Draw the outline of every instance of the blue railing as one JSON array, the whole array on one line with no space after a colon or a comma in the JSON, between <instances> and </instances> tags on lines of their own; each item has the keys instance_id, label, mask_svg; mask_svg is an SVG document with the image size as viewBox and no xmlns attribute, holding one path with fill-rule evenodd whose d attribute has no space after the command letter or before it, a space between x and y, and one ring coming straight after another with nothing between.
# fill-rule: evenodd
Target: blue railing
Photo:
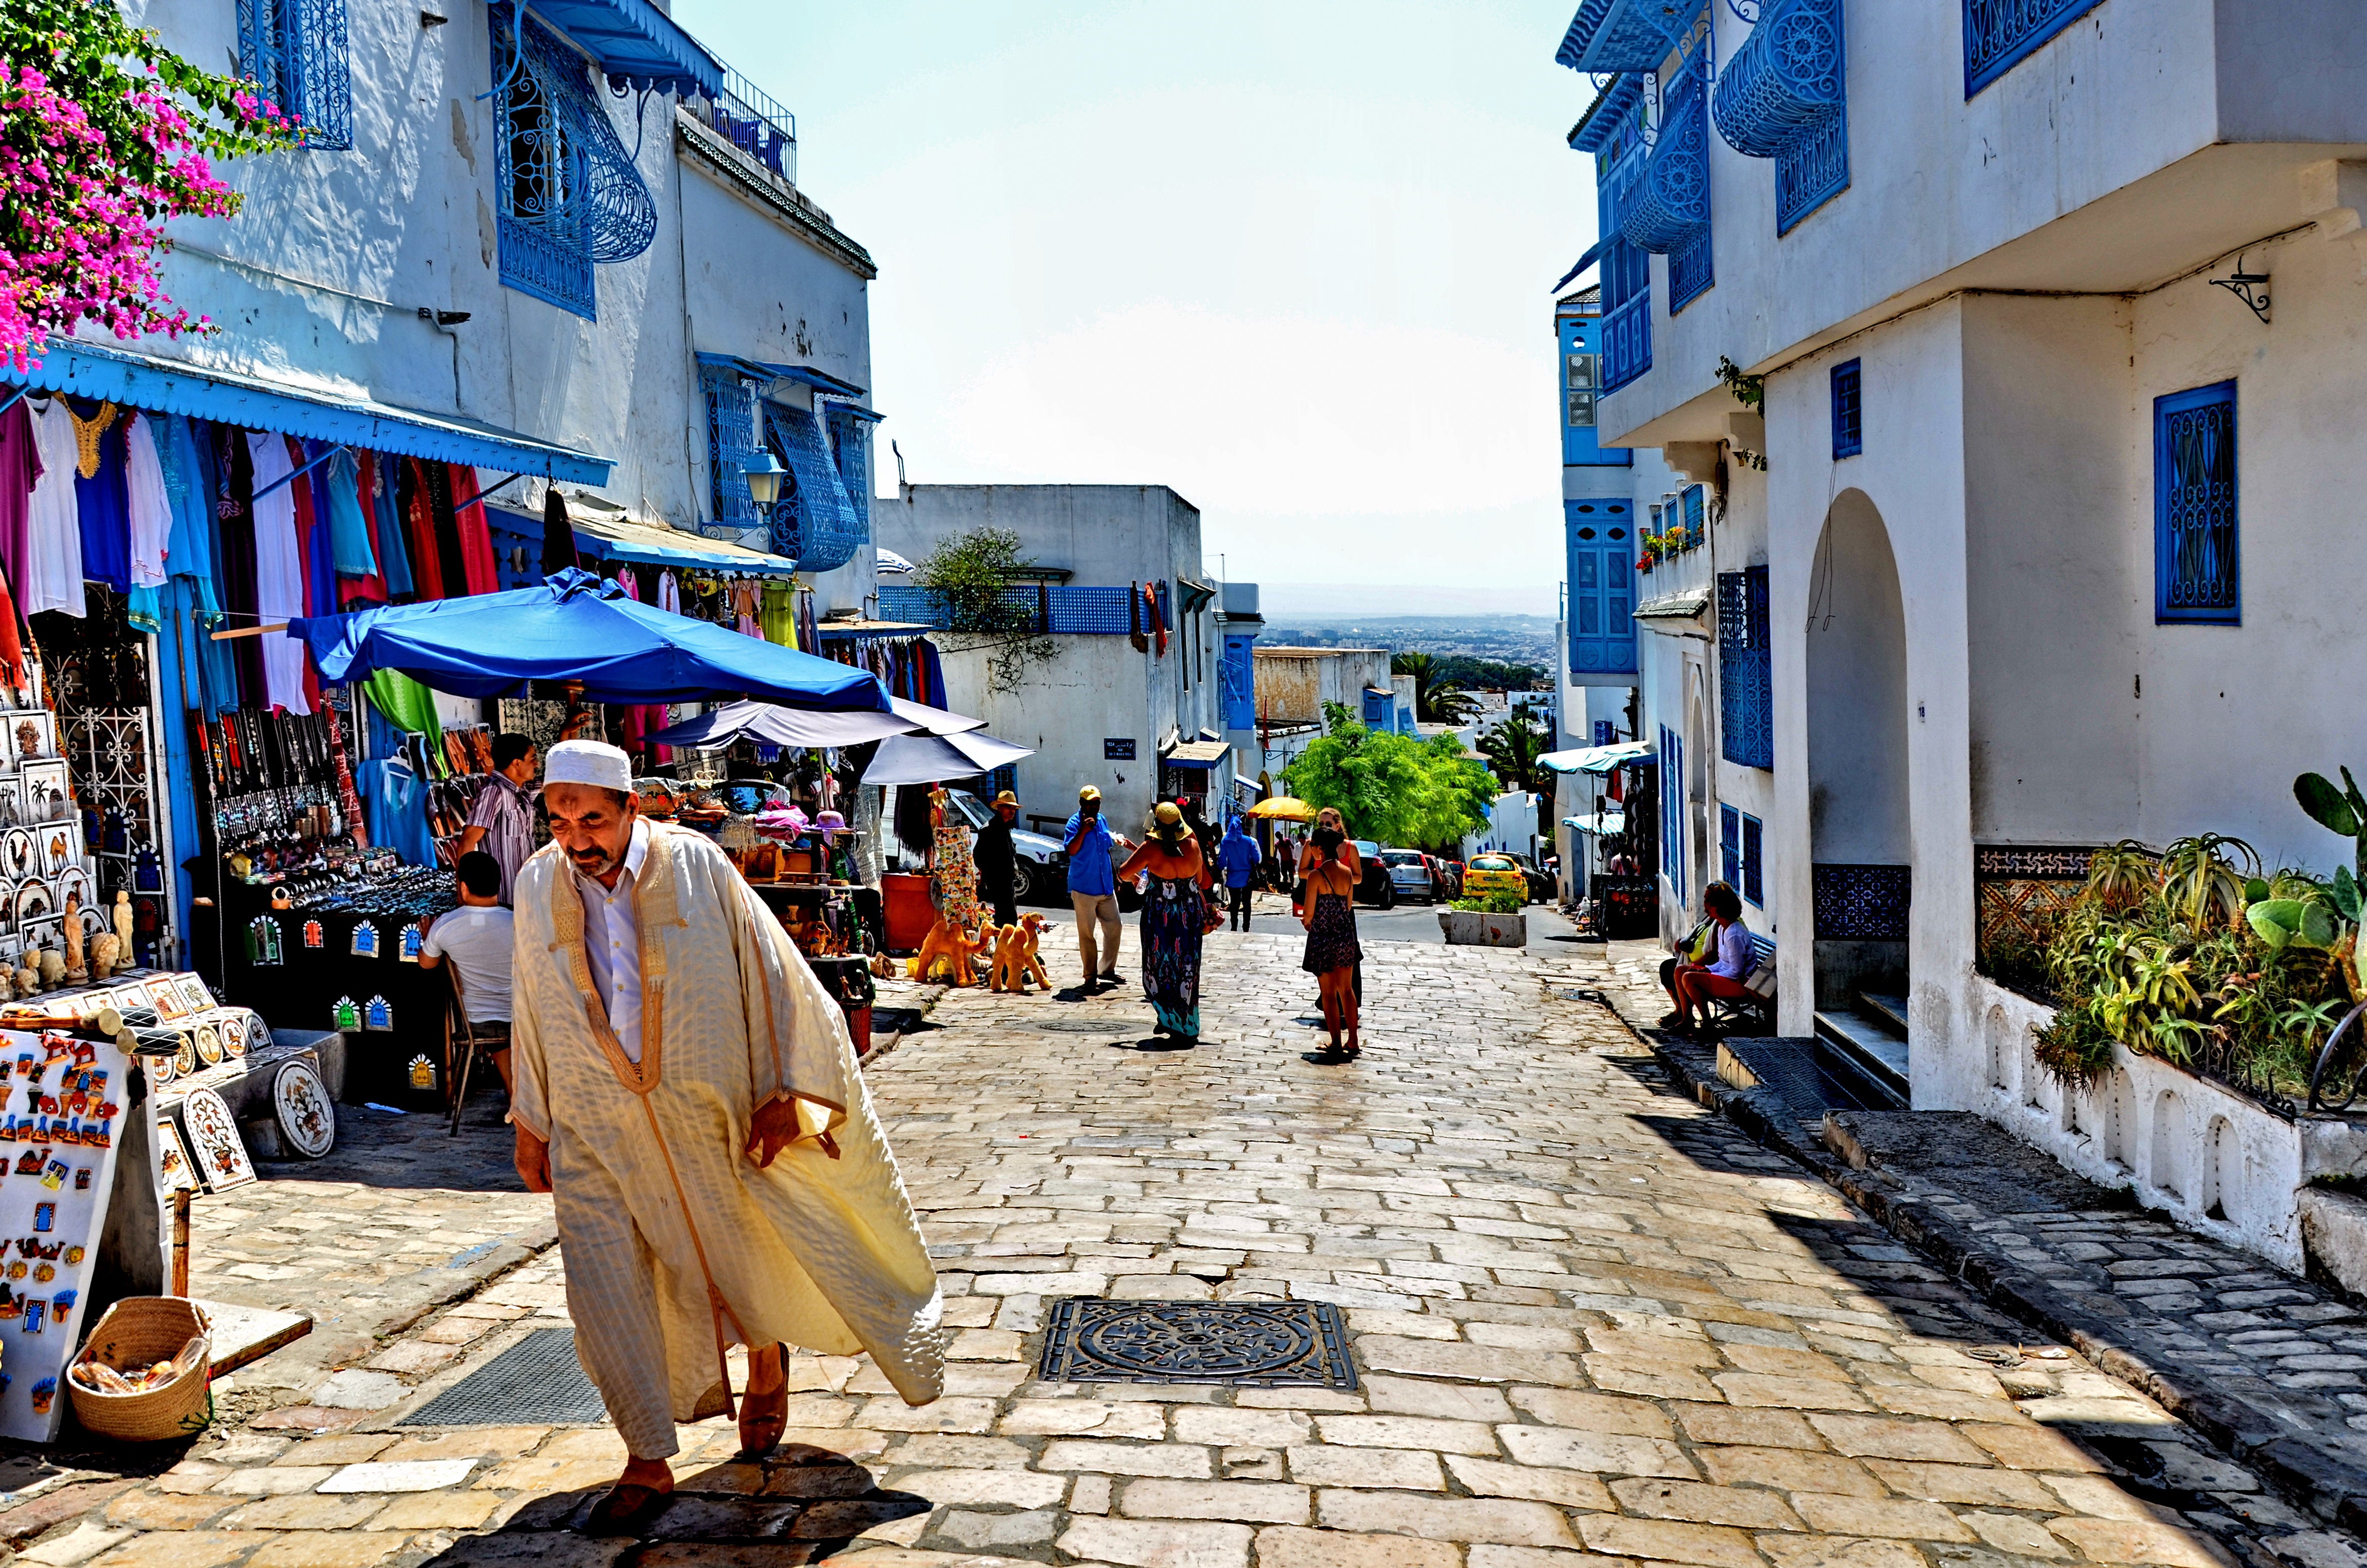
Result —
<instances>
[{"instance_id":1,"label":"blue railing","mask_svg":"<svg viewBox=\"0 0 2367 1568\"><path fill-rule=\"evenodd\" d=\"M1645 159L1642 175L1623 203L1622 231L1630 243L1648 252L1670 254L1687 248L1709 228L1710 209L1707 129L1703 76L1705 62L1696 54L1681 64L1668 87L1658 138Z\"/></svg>"},{"instance_id":2,"label":"blue railing","mask_svg":"<svg viewBox=\"0 0 2367 1568\"><path fill-rule=\"evenodd\" d=\"M1849 186L1846 97L1846 51L1841 0L1773 0L1721 75L1715 95L1714 111L1721 136L1739 152L1776 160L1777 232L1780 236Z\"/></svg>"},{"instance_id":3,"label":"blue railing","mask_svg":"<svg viewBox=\"0 0 2367 1568\"><path fill-rule=\"evenodd\" d=\"M798 131L794 114L729 65L725 65L725 91L722 98L686 100L684 106L687 112L730 141L751 159L794 185L797 177Z\"/></svg>"}]
</instances>

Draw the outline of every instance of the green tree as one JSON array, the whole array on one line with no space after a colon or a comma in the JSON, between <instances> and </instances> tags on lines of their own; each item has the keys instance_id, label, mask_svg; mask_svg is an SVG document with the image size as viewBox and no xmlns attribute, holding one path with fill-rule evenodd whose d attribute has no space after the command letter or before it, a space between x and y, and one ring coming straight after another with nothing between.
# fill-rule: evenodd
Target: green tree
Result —
<instances>
[{"instance_id":1,"label":"green tree","mask_svg":"<svg viewBox=\"0 0 2367 1568\"><path fill-rule=\"evenodd\" d=\"M1524 707L1514 707L1507 717L1480 736L1476 746L1511 788L1532 792L1540 790L1538 759L1551 750L1552 739L1549 729Z\"/></svg>"},{"instance_id":2,"label":"green tree","mask_svg":"<svg viewBox=\"0 0 2367 1568\"><path fill-rule=\"evenodd\" d=\"M1392 673L1413 676L1415 682L1417 720L1425 724L1462 725L1478 709L1478 699L1444 681L1436 657L1425 651L1412 650L1393 655L1391 664Z\"/></svg>"},{"instance_id":3,"label":"green tree","mask_svg":"<svg viewBox=\"0 0 2367 1568\"><path fill-rule=\"evenodd\" d=\"M1043 616L1036 598L1024 589L1014 589L1013 580L1023 569L1021 536L1012 530L983 527L938 540L915 570L917 583L939 602L946 629L957 637L947 639L951 651L988 650L991 684L1007 690L1019 686L1031 661L1048 661L1057 656L1057 645L1044 634Z\"/></svg>"},{"instance_id":4,"label":"green tree","mask_svg":"<svg viewBox=\"0 0 2367 1568\"><path fill-rule=\"evenodd\" d=\"M1499 792L1496 780L1482 764L1464 755L1452 736L1425 739L1370 729L1352 718L1343 705L1325 705L1327 733L1311 743L1284 772L1285 789L1311 805L1339 808L1353 835L1393 845L1444 849L1486 823L1489 805Z\"/></svg>"}]
</instances>

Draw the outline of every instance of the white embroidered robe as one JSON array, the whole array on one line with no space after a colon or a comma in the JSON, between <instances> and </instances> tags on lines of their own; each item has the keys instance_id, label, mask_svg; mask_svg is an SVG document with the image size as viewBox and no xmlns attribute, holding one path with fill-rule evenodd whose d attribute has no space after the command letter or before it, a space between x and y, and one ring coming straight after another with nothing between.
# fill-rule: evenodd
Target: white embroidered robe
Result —
<instances>
[{"instance_id":1,"label":"white embroidered robe","mask_svg":"<svg viewBox=\"0 0 2367 1568\"><path fill-rule=\"evenodd\" d=\"M781 1342L834 1355L866 1350L908 1403L925 1404L942 1393L942 1303L933 1266L859 1073L843 1016L774 918L710 840L654 822L633 897L639 925L642 993L640 1063L630 1062L610 1029L583 952L583 915L571 864L555 844L531 856L517 877L514 1006L515 1119L549 1143L558 1222L580 1358L632 1452L651 1459L677 1451L673 1422L721 1412L721 1344ZM799 1136L762 1170L745 1153L754 1110L785 1096L796 1109Z\"/></svg>"}]
</instances>

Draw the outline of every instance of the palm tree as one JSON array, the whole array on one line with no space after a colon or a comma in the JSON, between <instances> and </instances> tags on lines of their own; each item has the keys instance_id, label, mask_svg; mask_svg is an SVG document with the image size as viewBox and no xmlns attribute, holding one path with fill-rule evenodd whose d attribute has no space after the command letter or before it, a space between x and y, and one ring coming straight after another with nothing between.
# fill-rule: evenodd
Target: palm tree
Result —
<instances>
[{"instance_id":1,"label":"palm tree","mask_svg":"<svg viewBox=\"0 0 2367 1568\"><path fill-rule=\"evenodd\" d=\"M1467 693L1438 685L1436 657L1425 651L1415 650L1394 654L1391 662L1392 673L1413 676L1416 693L1416 716L1419 722L1458 726L1467 721L1478 707L1478 699Z\"/></svg>"},{"instance_id":2,"label":"palm tree","mask_svg":"<svg viewBox=\"0 0 2367 1568\"><path fill-rule=\"evenodd\" d=\"M1476 746L1508 788L1534 792L1537 789L1537 760L1551 749L1552 738L1547 728L1524 707L1515 706L1505 719L1480 736Z\"/></svg>"}]
</instances>

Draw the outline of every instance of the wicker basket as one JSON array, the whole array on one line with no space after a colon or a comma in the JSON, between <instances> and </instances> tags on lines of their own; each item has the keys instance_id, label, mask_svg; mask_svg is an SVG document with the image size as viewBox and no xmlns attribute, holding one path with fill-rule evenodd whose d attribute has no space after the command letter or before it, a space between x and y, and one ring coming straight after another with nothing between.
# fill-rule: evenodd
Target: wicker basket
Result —
<instances>
[{"instance_id":1,"label":"wicker basket","mask_svg":"<svg viewBox=\"0 0 2367 1568\"><path fill-rule=\"evenodd\" d=\"M119 1299L99 1318L76 1362L98 1359L120 1371L174 1358L196 1337L207 1339L206 1348L190 1371L164 1387L129 1394L102 1393L84 1387L69 1373L65 1380L77 1418L94 1434L121 1441L144 1442L186 1438L204 1429L211 1422L210 1322L195 1303L183 1298L142 1296Z\"/></svg>"}]
</instances>

